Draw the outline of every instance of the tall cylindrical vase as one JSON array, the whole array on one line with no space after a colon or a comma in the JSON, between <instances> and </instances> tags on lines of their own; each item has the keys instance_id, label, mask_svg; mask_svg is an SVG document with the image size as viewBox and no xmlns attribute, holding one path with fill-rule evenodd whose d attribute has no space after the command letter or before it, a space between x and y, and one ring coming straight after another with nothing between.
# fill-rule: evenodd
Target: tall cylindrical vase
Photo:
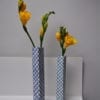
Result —
<instances>
[{"instance_id":1,"label":"tall cylindrical vase","mask_svg":"<svg viewBox=\"0 0 100 100\"><path fill-rule=\"evenodd\" d=\"M45 87L44 72L44 49L43 48L35 47L32 49L32 58L33 72L33 100L45 100Z\"/></svg>"},{"instance_id":2,"label":"tall cylindrical vase","mask_svg":"<svg viewBox=\"0 0 100 100\"><path fill-rule=\"evenodd\" d=\"M65 84L66 80L66 57L62 56L58 56L57 58L57 62L56 73L56 100L66 100L65 97L65 93L66 91L65 92L66 87L65 86L66 82Z\"/></svg>"}]
</instances>

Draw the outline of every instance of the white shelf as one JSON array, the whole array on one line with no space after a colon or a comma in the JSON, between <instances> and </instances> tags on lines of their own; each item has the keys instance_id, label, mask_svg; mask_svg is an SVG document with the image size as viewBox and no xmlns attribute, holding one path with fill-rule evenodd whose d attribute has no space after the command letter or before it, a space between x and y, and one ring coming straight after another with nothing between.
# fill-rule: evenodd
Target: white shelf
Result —
<instances>
[{"instance_id":1,"label":"white shelf","mask_svg":"<svg viewBox=\"0 0 100 100\"><path fill-rule=\"evenodd\" d=\"M0 95L21 95L32 95L32 87L33 89L32 82L32 58L18 57L0 57ZM82 58L80 57L68 57L66 60L66 70L67 74L66 79L66 98L68 94L69 97L70 96L68 100L73 100L72 97L82 97ZM55 96L56 92L56 58L52 57L46 57L45 60L45 82L46 80L45 86L46 96ZM7 99L7 100L11 100L12 99ZM4 99L1 99L0 100L2 100ZM16 98L15 100L17 100ZM49 100L48 98L47 100Z\"/></svg>"}]
</instances>

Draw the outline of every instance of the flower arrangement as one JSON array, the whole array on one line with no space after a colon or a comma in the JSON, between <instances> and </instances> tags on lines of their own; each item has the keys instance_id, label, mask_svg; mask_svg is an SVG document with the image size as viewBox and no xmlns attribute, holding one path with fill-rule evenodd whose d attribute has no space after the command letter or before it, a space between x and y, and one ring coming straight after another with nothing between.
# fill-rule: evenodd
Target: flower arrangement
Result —
<instances>
[{"instance_id":1,"label":"flower arrangement","mask_svg":"<svg viewBox=\"0 0 100 100\"><path fill-rule=\"evenodd\" d=\"M56 33L56 39L59 41L61 49L62 49L62 55L63 57L66 51L66 48L77 43L77 40L71 35L70 34L67 29L66 27L62 26L60 26L58 31ZM22 24L22 26L25 32L30 40L31 44L32 42L33 47L35 47L35 45L30 35L26 26L32 15L29 11L28 12L26 8L27 8L25 1L24 3L24 0L18 0L18 12L20 20ZM55 12L54 11L50 11L50 12L44 14L41 19L40 35L40 46L42 49L44 37L48 27L48 21L49 17L51 14L55 14Z\"/></svg>"},{"instance_id":2,"label":"flower arrangement","mask_svg":"<svg viewBox=\"0 0 100 100\"><path fill-rule=\"evenodd\" d=\"M56 33L56 38L60 44L60 46L62 50L62 55L63 57L66 51L66 48L77 43L77 40L72 36L70 34L66 28L67 27L61 26L60 26L58 31Z\"/></svg>"},{"instance_id":3,"label":"flower arrangement","mask_svg":"<svg viewBox=\"0 0 100 100\"><path fill-rule=\"evenodd\" d=\"M22 26L24 30L29 38L34 48L35 46L35 45L27 29L26 25L27 23L30 19L32 15L29 11L26 10L27 7L25 2L22 0L18 0L18 12L20 20L22 24ZM55 12L54 11L50 11L50 12L43 15L42 18L42 23L41 21L42 25L40 29L40 47L42 48L44 36L48 27L48 21L49 17L51 14L55 14Z\"/></svg>"}]
</instances>

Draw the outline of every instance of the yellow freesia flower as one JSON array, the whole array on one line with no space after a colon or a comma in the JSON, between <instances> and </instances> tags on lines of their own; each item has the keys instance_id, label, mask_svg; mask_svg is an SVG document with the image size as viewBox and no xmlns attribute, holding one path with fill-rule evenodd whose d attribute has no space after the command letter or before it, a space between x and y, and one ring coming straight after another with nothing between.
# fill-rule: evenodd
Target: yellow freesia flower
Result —
<instances>
[{"instance_id":1,"label":"yellow freesia flower","mask_svg":"<svg viewBox=\"0 0 100 100\"><path fill-rule=\"evenodd\" d=\"M56 38L59 42L62 52L62 55L63 57L66 51L66 48L77 43L77 41L74 37L70 35L66 27L62 26L61 27L60 25L59 30L56 34Z\"/></svg>"},{"instance_id":2,"label":"yellow freesia flower","mask_svg":"<svg viewBox=\"0 0 100 100\"><path fill-rule=\"evenodd\" d=\"M61 39L61 34L58 32L56 32L56 38L59 42Z\"/></svg>"},{"instance_id":3,"label":"yellow freesia flower","mask_svg":"<svg viewBox=\"0 0 100 100\"><path fill-rule=\"evenodd\" d=\"M23 25L26 25L28 21L29 21L31 17L31 13L27 11L21 11L20 13L19 11L19 16L21 21Z\"/></svg>"},{"instance_id":4,"label":"yellow freesia flower","mask_svg":"<svg viewBox=\"0 0 100 100\"><path fill-rule=\"evenodd\" d=\"M77 40L72 36L68 34L65 38L64 48L65 46L65 48L69 46L73 45L77 43Z\"/></svg>"}]
</instances>

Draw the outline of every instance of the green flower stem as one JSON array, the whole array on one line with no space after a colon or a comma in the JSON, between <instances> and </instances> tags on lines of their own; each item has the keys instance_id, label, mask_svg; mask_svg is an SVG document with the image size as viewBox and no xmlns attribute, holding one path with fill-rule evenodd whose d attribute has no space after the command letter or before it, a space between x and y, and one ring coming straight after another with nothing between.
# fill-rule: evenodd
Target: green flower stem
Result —
<instances>
[{"instance_id":1,"label":"green flower stem","mask_svg":"<svg viewBox=\"0 0 100 100\"><path fill-rule=\"evenodd\" d=\"M34 48L35 46L35 45L27 29L26 26L23 25L23 28L30 40L33 46Z\"/></svg>"},{"instance_id":2,"label":"green flower stem","mask_svg":"<svg viewBox=\"0 0 100 100\"><path fill-rule=\"evenodd\" d=\"M62 48L62 56L64 56L66 49L64 48Z\"/></svg>"},{"instance_id":3,"label":"green flower stem","mask_svg":"<svg viewBox=\"0 0 100 100\"><path fill-rule=\"evenodd\" d=\"M42 49L43 41L43 36L40 36L40 46Z\"/></svg>"},{"instance_id":4,"label":"green flower stem","mask_svg":"<svg viewBox=\"0 0 100 100\"><path fill-rule=\"evenodd\" d=\"M64 49L64 38L61 42L60 40L60 44L62 51L62 56L64 56L66 49L65 47Z\"/></svg>"},{"instance_id":5,"label":"green flower stem","mask_svg":"<svg viewBox=\"0 0 100 100\"><path fill-rule=\"evenodd\" d=\"M64 47L64 55L66 51L66 50Z\"/></svg>"}]
</instances>

